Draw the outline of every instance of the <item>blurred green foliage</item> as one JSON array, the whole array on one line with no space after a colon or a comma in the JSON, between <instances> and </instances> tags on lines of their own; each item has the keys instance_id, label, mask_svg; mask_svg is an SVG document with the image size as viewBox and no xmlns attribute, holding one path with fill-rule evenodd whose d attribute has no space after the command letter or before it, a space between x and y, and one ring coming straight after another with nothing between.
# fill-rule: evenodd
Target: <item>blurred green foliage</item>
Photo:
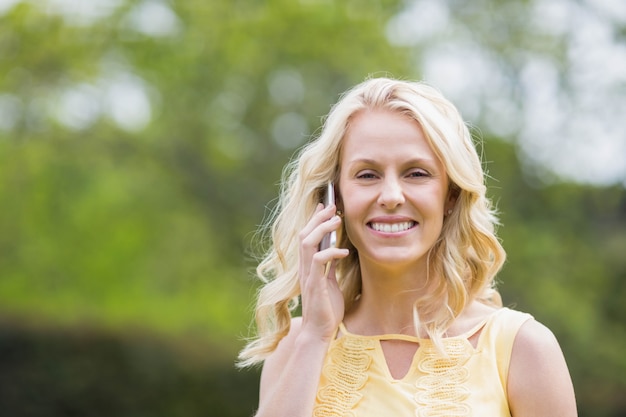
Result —
<instances>
[{"instance_id":1,"label":"blurred green foliage","mask_svg":"<svg viewBox=\"0 0 626 417\"><path fill-rule=\"evenodd\" d=\"M206 353L190 347L167 343L145 334L116 334L94 329L69 329L9 323L3 321L0 331L0 401L3 415L18 416L46 416L129 417L144 416L157 417L218 416L248 416L255 407L257 386L256 381L246 374L233 372L230 364L210 361Z\"/></svg>"},{"instance_id":2,"label":"blurred green foliage","mask_svg":"<svg viewBox=\"0 0 626 417\"><path fill-rule=\"evenodd\" d=\"M52 6L19 1L0 15L0 311L1 407L15 416L122 415L250 415L254 407L257 372L237 373L232 365L250 321L255 285L251 279L253 234L276 195L280 172L295 150L314 132L340 93L370 74L390 74L405 78L420 78L421 59L417 48L391 46L385 36L386 23L404 4L394 0L310 0L143 2L121 0L86 16L73 9L57 14ZM505 303L529 312L554 330L562 344L576 385L581 416L625 415L626 350L626 197L623 187L596 188L567 183L537 186L522 170L513 144L485 134L485 152L492 194L502 213L501 236L510 258L499 280ZM47 392L30 408L27 398ZM493 39L493 54L506 54ZM524 39L523 26L516 26L515 36Z\"/></svg>"}]
</instances>

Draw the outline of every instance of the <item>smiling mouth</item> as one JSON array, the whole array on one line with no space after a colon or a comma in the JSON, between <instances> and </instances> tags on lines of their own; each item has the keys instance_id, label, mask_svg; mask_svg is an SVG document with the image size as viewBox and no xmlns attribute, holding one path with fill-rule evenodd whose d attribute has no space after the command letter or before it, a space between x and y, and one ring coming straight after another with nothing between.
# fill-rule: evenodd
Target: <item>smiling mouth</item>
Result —
<instances>
[{"instance_id":1,"label":"smiling mouth","mask_svg":"<svg viewBox=\"0 0 626 417\"><path fill-rule=\"evenodd\" d=\"M369 227L376 231L386 233L396 233L403 232L412 228L416 226L418 222L410 221L405 222L393 223L373 223L375 222L367 223Z\"/></svg>"}]
</instances>

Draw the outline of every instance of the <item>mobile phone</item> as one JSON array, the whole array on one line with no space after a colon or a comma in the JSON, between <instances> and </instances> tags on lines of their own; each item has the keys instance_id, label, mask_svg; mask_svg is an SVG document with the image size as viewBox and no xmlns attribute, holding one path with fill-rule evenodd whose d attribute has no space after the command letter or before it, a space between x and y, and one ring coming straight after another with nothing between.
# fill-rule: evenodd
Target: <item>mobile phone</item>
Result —
<instances>
[{"instance_id":1,"label":"mobile phone","mask_svg":"<svg viewBox=\"0 0 626 417\"><path fill-rule=\"evenodd\" d=\"M320 250L326 249L330 247L335 247L337 242L337 235L335 230L325 235L322 240L320 244ZM330 205L335 204L335 196L334 185L331 181L327 185L323 203L325 207Z\"/></svg>"}]
</instances>

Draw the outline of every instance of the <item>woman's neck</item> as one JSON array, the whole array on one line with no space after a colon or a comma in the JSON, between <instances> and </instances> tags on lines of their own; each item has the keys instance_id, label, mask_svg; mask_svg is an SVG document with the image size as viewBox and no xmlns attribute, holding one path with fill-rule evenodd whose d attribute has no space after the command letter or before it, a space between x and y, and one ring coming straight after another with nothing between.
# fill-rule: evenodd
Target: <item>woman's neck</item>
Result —
<instances>
[{"instance_id":1,"label":"woman's neck","mask_svg":"<svg viewBox=\"0 0 626 417\"><path fill-rule=\"evenodd\" d=\"M399 267L393 268L361 264L362 285L361 296L349 313L346 318L348 325L352 324L354 331L361 334L404 334L415 335L414 317L413 312L415 301L431 290L427 277L427 267Z\"/></svg>"}]
</instances>

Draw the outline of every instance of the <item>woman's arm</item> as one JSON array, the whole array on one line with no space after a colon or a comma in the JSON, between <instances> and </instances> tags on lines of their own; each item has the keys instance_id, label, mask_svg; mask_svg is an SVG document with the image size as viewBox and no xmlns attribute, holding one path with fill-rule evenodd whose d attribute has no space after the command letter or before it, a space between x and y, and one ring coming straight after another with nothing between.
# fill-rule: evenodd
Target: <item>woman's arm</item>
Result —
<instances>
[{"instance_id":1,"label":"woman's arm","mask_svg":"<svg viewBox=\"0 0 626 417\"><path fill-rule=\"evenodd\" d=\"M300 234L299 273L302 303L302 318L293 319L289 333L281 341L274 352L266 359L261 376L259 409L256 417L311 417L324 360L330 343L344 315L344 307L343 296L336 280L334 262L348 255L348 250L333 247L319 251L318 247L324 235L338 228L341 223L340 217L334 216L336 209L334 205L324 208L320 203L315 214ZM327 271L327 264L332 266Z\"/></svg>"},{"instance_id":2,"label":"woman's arm","mask_svg":"<svg viewBox=\"0 0 626 417\"><path fill-rule=\"evenodd\" d=\"M290 333L279 343L277 348L265 361L261 375L259 407L256 417L269 416L275 417L284 416L294 417L301 416L311 417L324 359L330 342L302 333L301 318L294 318L292 322Z\"/></svg>"},{"instance_id":3,"label":"woman's arm","mask_svg":"<svg viewBox=\"0 0 626 417\"><path fill-rule=\"evenodd\" d=\"M511 412L514 417L577 417L577 413L574 389L566 362L558 342L552 332L545 326L534 320L529 320L520 329L514 342L508 378L508 392Z\"/></svg>"}]
</instances>

